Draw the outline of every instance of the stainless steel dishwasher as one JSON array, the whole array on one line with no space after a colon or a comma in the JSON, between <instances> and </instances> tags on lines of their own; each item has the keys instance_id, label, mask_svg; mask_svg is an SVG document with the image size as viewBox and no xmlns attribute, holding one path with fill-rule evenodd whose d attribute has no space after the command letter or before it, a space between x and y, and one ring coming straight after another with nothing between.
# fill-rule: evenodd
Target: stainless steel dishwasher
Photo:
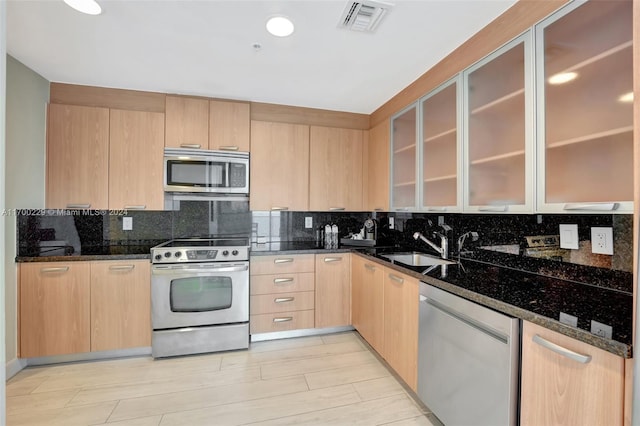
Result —
<instances>
[{"instance_id":1,"label":"stainless steel dishwasher","mask_svg":"<svg viewBox=\"0 0 640 426\"><path fill-rule=\"evenodd\" d=\"M418 395L427 407L447 426L458 426L485 425L489 426L516 425L518 416L519 320L502 314L421 282L420 288L418 368Z\"/></svg>"}]
</instances>

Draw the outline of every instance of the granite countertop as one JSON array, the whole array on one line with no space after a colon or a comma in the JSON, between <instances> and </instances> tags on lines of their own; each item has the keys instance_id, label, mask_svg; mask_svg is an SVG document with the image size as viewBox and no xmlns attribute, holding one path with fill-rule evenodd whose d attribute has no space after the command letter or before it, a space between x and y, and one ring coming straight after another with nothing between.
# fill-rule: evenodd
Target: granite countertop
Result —
<instances>
[{"instance_id":1,"label":"granite countertop","mask_svg":"<svg viewBox=\"0 0 640 426\"><path fill-rule=\"evenodd\" d=\"M331 249L327 249L322 246L317 245L314 241L285 241L281 242L253 243L251 245L250 252L251 256L293 254L318 254L330 252L333 253L337 253L341 252L348 253L352 251L354 247L346 246L340 246L339 248Z\"/></svg>"},{"instance_id":2,"label":"granite countertop","mask_svg":"<svg viewBox=\"0 0 640 426\"><path fill-rule=\"evenodd\" d=\"M136 245L106 245L86 246L81 249L80 254L72 251L65 255L59 254L60 250L51 249L48 255L47 251L28 253L16 257L15 261L19 263L24 262L58 262L81 261L106 260L145 259L151 259L150 248L158 244L152 243L153 245L148 244Z\"/></svg>"}]
</instances>

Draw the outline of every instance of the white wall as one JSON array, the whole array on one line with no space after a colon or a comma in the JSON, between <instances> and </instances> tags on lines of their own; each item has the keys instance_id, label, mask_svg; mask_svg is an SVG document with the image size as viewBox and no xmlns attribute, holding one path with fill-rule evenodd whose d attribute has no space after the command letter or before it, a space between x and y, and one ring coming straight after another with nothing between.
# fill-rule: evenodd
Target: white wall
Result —
<instances>
[{"instance_id":1,"label":"white wall","mask_svg":"<svg viewBox=\"0 0 640 426\"><path fill-rule=\"evenodd\" d=\"M6 373L9 378L23 367L17 358L17 270L15 262L16 250L16 219L12 209L21 208L44 208L45 162L46 146L45 142L46 116L46 107L49 97L49 82L11 56L3 55L6 60L6 117L5 206L8 214L4 216L5 232L4 262L5 292L5 339Z\"/></svg>"}]
</instances>

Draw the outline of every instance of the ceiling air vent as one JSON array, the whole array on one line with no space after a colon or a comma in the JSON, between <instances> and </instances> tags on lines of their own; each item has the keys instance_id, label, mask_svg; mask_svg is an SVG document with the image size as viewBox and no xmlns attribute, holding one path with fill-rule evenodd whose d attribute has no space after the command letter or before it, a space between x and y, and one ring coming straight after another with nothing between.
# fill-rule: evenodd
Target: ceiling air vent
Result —
<instances>
[{"instance_id":1,"label":"ceiling air vent","mask_svg":"<svg viewBox=\"0 0 640 426\"><path fill-rule=\"evenodd\" d=\"M354 31L365 32L374 32L377 27L393 5L389 3L379 2L377 1L367 0L365 1L350 1L345 8L340 20L338 27Z\"/></svg>"}]
</instances>

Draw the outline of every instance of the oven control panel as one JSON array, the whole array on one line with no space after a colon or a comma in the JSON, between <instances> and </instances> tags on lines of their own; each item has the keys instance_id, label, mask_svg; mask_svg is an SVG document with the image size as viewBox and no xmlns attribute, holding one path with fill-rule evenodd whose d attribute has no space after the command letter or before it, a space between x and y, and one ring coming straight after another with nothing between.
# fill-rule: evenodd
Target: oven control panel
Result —
<instances>
[{"instance_id":1,"label":"oven control panel","mask_svg":"<svg viewBox=\"0 0 640 426\"><path fill-rule=\"evenodd\" d=\"M231 247L229 248L170 248L154 249L152 252L152 263L180 263L201 262L230 261L247 260L249 256L247 247Z\"/></svg>"}]
</instances>

